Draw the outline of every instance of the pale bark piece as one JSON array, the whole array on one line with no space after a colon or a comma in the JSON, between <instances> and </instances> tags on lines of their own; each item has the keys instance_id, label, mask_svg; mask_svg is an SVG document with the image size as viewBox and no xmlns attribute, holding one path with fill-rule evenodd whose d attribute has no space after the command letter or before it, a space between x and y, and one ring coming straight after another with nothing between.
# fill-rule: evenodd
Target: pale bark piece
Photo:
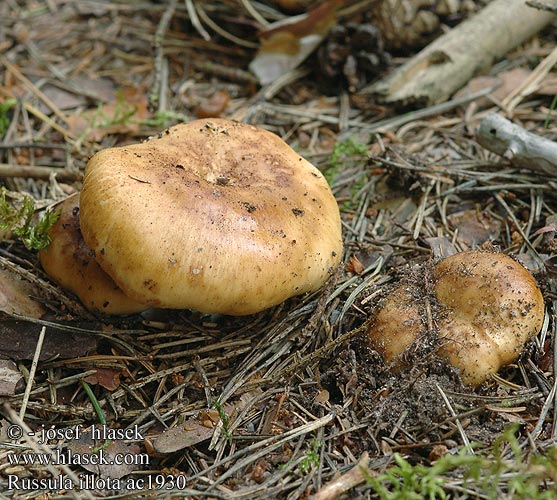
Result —
<instances>
[{"instance_id":1,"label":"pale bark piece","mask_svg":"<svg viewBox=\"0 0 557 500\"><path fill-rule=\"evenodd\" d=\"M494 0L476 15L464 22L436 40L386 78L372 85L367 91L378 96L383 102L390 103L429 106L446 100L481 70L489 67L506 53L530 38L555 18L554 14L529 8L523 0Z\"/></svg>"},{"instance_id":2,"label":"pale bark piece","mask_svg":"<svg viewBox=\"0 0 557 500\"><path fill-rule=\"evenodd\" d=\"M557 143L527 131L519 126L497 114L491 114L483 119L476 134L476 138L479 144L489 150L508 159L514 166L540 172L554 177L557 173Z\"/></svg>"}]
</instances>

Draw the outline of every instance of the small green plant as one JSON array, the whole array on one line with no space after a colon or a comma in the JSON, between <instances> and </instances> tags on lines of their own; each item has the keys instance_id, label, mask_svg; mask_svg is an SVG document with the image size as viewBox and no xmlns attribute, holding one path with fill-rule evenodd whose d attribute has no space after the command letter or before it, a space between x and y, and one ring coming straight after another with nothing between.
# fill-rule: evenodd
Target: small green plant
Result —
<instances>
[{"instance_id":1,"label":"small green plant","mask_svg":"<svg viewBox=\"0 0 557 500\"><path fill-rule=\"evenodd\" d=\"M161 129L169 126L173 122L186 122L190 120L186 115L179 113L171 111L157 111L153 118L139 120L138 123L155 128Z\"/></svg>"},{"instance_id":2,"label":"small green plant","mask_svg":"<svg viewBox=\"0 0 557 500\"><path fill-rule=\"evenodd\" d=\"M116 105L113 112L107 113L104 111L102 103L98 106L95 118L95 125L99 128L103 128L115 125L124 125L130 123L132 118L137 110L136 106L128 102L122 94L118 94L116 98ZM98 123L97 120L101 120Z\"/></svg>"},{"instance_id":3,"label":"small green plant","mask_svg":"<svg viewBox=\"0 0 557 500\"><path fill-rule=\"evenodd\" d=\"M7 98L4 102L0 102L0 137L4 135L10 123L10 119L8 115L9 110L14 107L17 102L15 98Z\"/></svg>"},{"instance_id":4,"label":"small green plant","mask_svg":"<svg viewBox=\"0 0 557 500\"><path fill-rule=\"evenodd\" d=\"M328 182L332 185L341 169L343 161L352 156L359 155L363 155L367 153L368 149L367 145L350 138L345 140L337 142L333 147L333 150L328 159L329 166L326 170L324 174Z\"/></svg>"},{"instance_id":5,"label":"small green plant","mask_svg":"<svg viewBox=\"0 0 557 500\"><path fill-rule=\"evenodd\" d=\"M551 103L550 107L548 111L547 116L544 122L544 129L548 129L550 121L551 115L557 107L557 95L555 95Z\"/></svg>"},{"instance_id":6,"label":"small green plant","mask_svg":"<svg viewBox=\"0 0 557 500\"><path fill-rule=\"evenodd\" d=\"M457 454L446 454L430 466L419 464L414 465L398 454L393 455L395 464L384 472L375 476L366 473L367 481L381 500L442 500L449 497L452 482L465 488L471 493L475 492L483 498L494 500L501 498L512 498L516 500L548 500L556 498L554 489L557 476L557 448L551 448L546 454L540 453L525 457L522 453L516 434L517 426L512 424L496 441L491 449L471 454L466 448Z\"/></svg>"},{"instance_id":7,"label":"small green plant","mask_svg":"<svg viewBox=\"0 0 557 500\"><path fill-rule=\"evenodd\" d=\"M298 466L299 472L304 475L310 471L313 466L318 467L320 459L319 452L321 447L321 443L314 437L311 441L311 447L307 450L306 450L304 458L300 462Z\"/></svg>"},{"instance_id":8,"label":"small green plant","mask_svg":"<svg viewBox=\"0 0 557 500\"><path fill-rule=\"evenodd\" d=\"M41 216L36 223L33 223L35 208L33 199L26 195L20 208L16 208L6 200L6 189L3 188L0 195L0 229L11 231L17 237L19 237L27 248L37 250L47 247L50 243L50 238L47 233L53 225L58 219L60 214L60 210L53 211L47 210Z\"/></svg>"},{"instance_id":9,"label":"small green plant","mask_svg":"<svg viewBox=\"0 0 557 500\"><path fill-rule=\"evenodd\" d=\"M230 424L229 418L221 402L217 398L213 402L213 406L218 412L223 425L223 432L227 440L230 442L232 441L232 435L229 430Z\"/></svg>"},{"instance_id":10,"label":"small green plant","mask_svg":"<svg viewBox=\"0 0 557 500\"><path fill-rule=\"evenodd\" d=\"M106 427L107 423L105 415L101 407L99 402L89 384L85 380L81 379L81 384L86 393L90 400L99 420L100 426ZM101 450L106 450L110 445L112 441L107 439L99 446L92 449L92 453L97 453Z\"/></svg>"}]
</instances>

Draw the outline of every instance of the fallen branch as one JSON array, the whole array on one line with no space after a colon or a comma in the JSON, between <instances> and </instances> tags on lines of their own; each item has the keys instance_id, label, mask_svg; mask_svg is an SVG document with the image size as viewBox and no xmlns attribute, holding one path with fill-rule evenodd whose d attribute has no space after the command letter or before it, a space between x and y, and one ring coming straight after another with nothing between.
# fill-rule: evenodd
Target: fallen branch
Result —
<instances>
[{"instance_id":1,"label":"fallen branch","mask_svg":"<svg viewBox=\"0 0 557 500\"><path fill-rule=\"evenodd\" d=\"M388 77L374 84L367 90L387 103L414 104L426 106L445 101L482 69L489 67L506 53L530 38L556 17L551 13L533 9L525 5L524 0L494 0L476 15L453 29L433 42Z\"/></svg>"},{"instance_id":2,"label":"fallen branch","mask_svg":"<svg viewBox=\"0 0 557 500\"><path fill-rule=\"evenodd\" d=\"M553 176L557 176L557 143L539 136L528 131L497 114L491 114L483 119L476 134L476 139L481 146L507 159L516 167L538 171Z\"/></svg>"}]
</instances>

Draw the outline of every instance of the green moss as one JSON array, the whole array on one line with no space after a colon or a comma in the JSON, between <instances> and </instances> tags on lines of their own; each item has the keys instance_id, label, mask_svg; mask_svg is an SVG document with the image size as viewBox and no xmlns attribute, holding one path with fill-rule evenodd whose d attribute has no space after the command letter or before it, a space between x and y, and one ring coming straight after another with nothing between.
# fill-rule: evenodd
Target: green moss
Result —
<instances>
[{"instance_id":1,"label":"green moss","mask_svg":"<svg viewBox=\"0 0 557 500\"><path fill-rule=\"evenodd\" d=\"M351 157L359 155L365 155L368 151L368 146L351 138L335 143L333 150L328 159L329 167L325 170L324 175L331 186L341 170L343 163Z\"/></svg>"},{"instance_id":2,"label":"green moss","mask_svg":"<svg viewBox=\"0 0 557 500\"><path fill-rule=\"evenodd\" d=\"M20 208L16 208L6 200L6 189L3 188L0 195L0 229L11 231L16 237L20 238L27 248L37 250L45 248L50 244L50 238L47 233L53 225L58 219L60 214L60 210L53 211L47 210L41 215L36 223L33 222L35 211L34 200L26 195Z\"/></svg>"},{"instance_id":3,"label":"green moss","mask_svg":"<svg viewBox=\"0 0 557 500\"><path fill-rule=\"evenodd\" d=\"M538 453L525 456L516 437L517 425L511 425L495 443L491 449L471 453L467 448L456 454L447 453L430 466L419 464L414 465L398 454L393 455L395 464L384 472L375 476L367 473L367 480L380 500L432 500L449 498L455 486L468 491L472 498L478 497L496 500L502 498L521 500L535 499L548 500L557 498L554 487L557 476L557 448L551 448L545 453Z\"/></svg>"}]
</instances>

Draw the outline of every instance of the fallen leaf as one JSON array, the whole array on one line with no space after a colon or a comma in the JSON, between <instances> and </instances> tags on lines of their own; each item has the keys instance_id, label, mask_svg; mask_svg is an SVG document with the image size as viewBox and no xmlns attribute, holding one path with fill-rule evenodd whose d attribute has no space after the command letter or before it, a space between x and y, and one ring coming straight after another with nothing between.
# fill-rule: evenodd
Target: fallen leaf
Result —
<instances>
[{"instance_id":1,"label":"fallen leaf","mask_svg":"<svg viewBox=\"0 0 557 500\"><path fill-rule=\"evenodd\" d=\"M321 389L317 394L314 400L317 403L325 403L329 401L330 394L328 393L330 392L325 389Z\"/></svg>"},{"instance_id":2,"label":"fallen leaf","mask_svg":"<svg viewBox=\"0 0 557 500\"><path fill-rule=\"evenodd\" d=\"M36 348L41 326L28 321L18 320L8 317L0 318L0 337L2 341L0 345L0 357L16 360L29 360L33 358ZM100 338L87 333L70 331L66 329L48 326L39 359L44 360L56 356L61 359L76 358L84 355L91 351L96 350ZM91 324L82 326L85 327L91 328Z\"/></svg>"},{"instance_id":3,"label":"fallen leaf","mask_svg":"<svg viewBox=\"0 0 557 500\"><path fill-rule=\"evenodd\" d=\"M470 80L466 86L455 94L455 97L465 97L491 87L495 89L488 95L492 98L486 97L479 98L475 102L480 109L493 106L493 100L500 102L512 91L520 85L532 72L521 67L502 72L495 76L479 76Z\"/></svg>"},{"instance_id":4,"label":"fallen leaf","mask_svg":"<svg viewBox=\"0 0 557 500\"><path fill-rule=\"evenodd\" d=\"M57 108L61 110L67 110L76 108L85 104L85 99L80 96L76 96L75 94L51 85L43 87L42 91ZM42 102L39 103L39 111L47 115L51 115L53 113L52 109Z\"/></svg>"},{"instance_id":5,"label":"fallen leaf","mask_svg":"<svg viewBox=\"0 0 557 500\"><path fill-rule=\"evenodd\" d=\"M83 95L107 103L116 101L117 97L117 93L115 90L113 80L106 78L92 78L85 76L80 76L73 78L70 82L73 88L78 88Z\"/></svg>"},{"instance_id":6,"label":"fallen leaf","mask_svg":"<svg viewBox=\"0 0 557 500\"><path fill-rule=\"evenodd\" d=\"M230 94L225 90L217 90L207 99L198 106L195 111L196 118L209 118L220 117L225 110L230 99Z\"/></svg>"},{"instance_id":7,"label":"fallen leaf","mask_svg":"<svg viewBox=\"0 0 557 500\"><path fill-rule=\"evenodd\" d=\"M80 433L79 439L71 440L66 443L66 449L76 457L85 457L95 453L104 455L105 460L98 464L84 463L79 464L85 469L103 478L119 479L135 471L143 469L140 464L116 464L114 458L116 455L125 456L127 462L134 462L131 456L138 455L141 450L139 445L132 443L127 443L122 440L111 440L107 446L105 441L94 439L90 429Z\"/></svg>"},{"instance_id":8,"label":"fallen leaf","mask_svg":"<svg viewBox=\"0 0 557 500\"><path fill-rule=\"evenodd\" d=\"M15 394L19 382L24 378L14 362L10 360L0 359L0 396L11 396Z\"/></svg>"},{"instance_id":9,"label":"fallen leaf","mask_svg":"<svg viewBox=\"0 0 557 500\"><path fill-rule=\"evenodd\" d=\"M16 314L27 317L37 319L41 318L46 312L43 306L30 298L40 296L38 288L29 282L21 278L17 273L5 268L0 268L0 311L10 314Z\"/></svg>"},{"instance_id":10,"label":"fallen leaf","mask_svg":"<svg viewBox=\"0 0 557 500\"><path fill-rule=\"evenodd\" d=\"M465 250L479 247L484 242L497 239L501 230L501 224L496 220L492 218L487 214L478 210L467 210L447 216L447 219L454 228L458 230L457 236L457 240Z\"/></svg>"},{"instance_id":11,"label":"fallen leaf","mask_svg":"<svg viewBox=\"0 0 557 500\"><path fill-rule=\"evenodd\" d=\"M101 104L97 109L89 110L79 114L70 114L67 118L68 127L70 132L77 137L84 137L86 141L99 142L107 135L120 134L131 134L139 132L141 121L150 118L151 114L148 110L148 99L144 90L139 88L126 87L117 91L115 100L105 105Z\"/></svg>"},{"instance_id":12,"label":"fallen leaf","mask_svg":"<svg viewBox=\"0 0 557 500\"><path fill-rule=\"evenodd\" d=\"M120 379L121 371L108 368L96 368L96 373L87 376L84 380L88 383L92 385L99 385L109 391L115 391L120 385Z\"/></svg>"},{"instance_id":13,"label":"fallen leaf","mask_svg":"<svg viewBox=\"0 0 557 500\"><path fill-rule=\"evenodd\" d=\"M157 437L153 439L153 448L155 453L168 454L194 445L210 439L213 435L215 426L220 420L220 413L215 409L206 409L201 411L195 416L187 420L178 426L165 430ZM238 402L223 405L223 411L229 417L245 408L251 401L262 392L258 389L254 390L242 395Z\"/></svg>"},{"instance_id":14,"label":"fallen leaf","mask_svg":"<svg viewBox=\"0 0 557 500\"><path fill-rule=\"evenodd\" d=\"M302 62L318 47L337 20L337 8L343 3L338 0L329 0L306 14L291 17L272 24L264 31L260 33L260 48L249 66L251 71L255 74L261 84L264 85L272 82L289 71L295 68Z\"/></svg>"},{"instance_id":15,"label":"fallen leaf","mask_svg":"<svg viewBox=\"0 0 557 500\"><path fill-rule=\"evenodd\" d=\"M196 416L175 427L168 429L163 432L154 440L153 445L155 452L167 454L186 448L210 439L215 429L205 426Z\"/></svg>"},{"instance_id":16,"label":"fallen leaf","mask_svg":"<svg viewBox=\"0 0 557 500\"><path fill-rule=\"evenodd\" d=\"M349 272L360 275L364 270L364 266L363 265L357 257L353 255L351 255L346 266L346 270Z\"/></svg>"}]
</instances>

